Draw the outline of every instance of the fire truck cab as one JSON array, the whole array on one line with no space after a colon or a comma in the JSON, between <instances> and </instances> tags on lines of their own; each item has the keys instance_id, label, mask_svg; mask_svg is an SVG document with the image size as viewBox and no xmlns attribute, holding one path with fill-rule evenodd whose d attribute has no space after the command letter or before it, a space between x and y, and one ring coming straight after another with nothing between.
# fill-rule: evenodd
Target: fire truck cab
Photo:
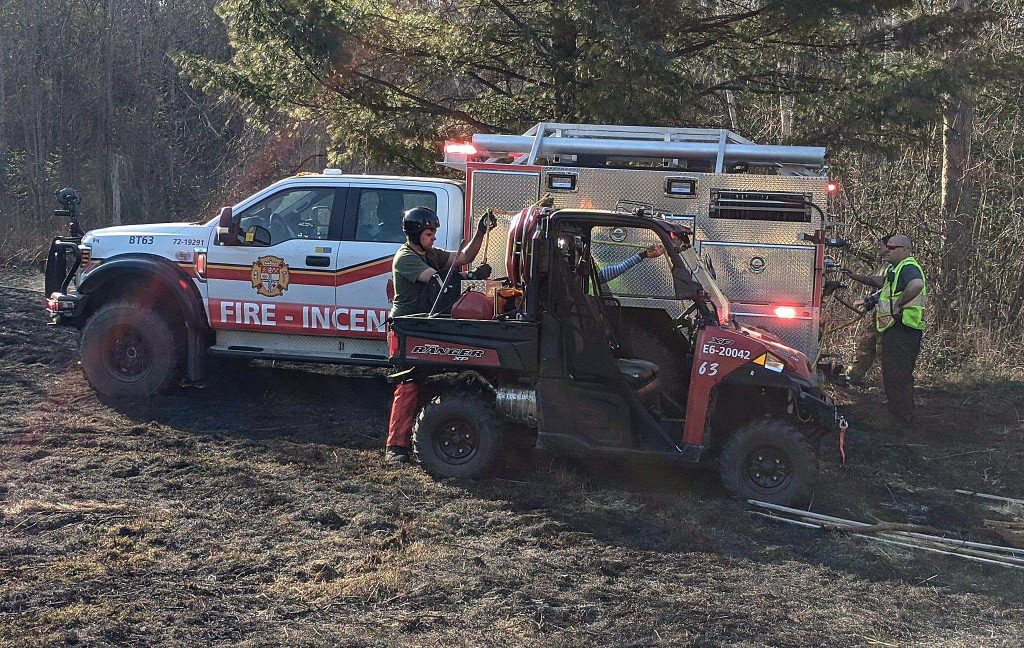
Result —
<instances>
[{"instance_id":1,"label":"fire truck cab","mask_svg":"<svg viewBox=\"0 0 1024 648\"><path fill-rule=\"evenodd\" d=\"M329 168L321 174L301 174L276 183L223 210L218 217L205 222L131 225L93 230L80 237L64 237L53 242L47 264L46 305L52 323L80 328L82 367L93 388L110 398L147 396L177 384L184 377L194 382L204 377L206 355L382 366L387 364L386 321L390 309L389 288L392 257L405 239L401 224L403 211L423 205L435 209L442 223L438 244L455 248L462 238L464 195L463 183L446 179L350 175Z\"/></svg>"}]
</instances>

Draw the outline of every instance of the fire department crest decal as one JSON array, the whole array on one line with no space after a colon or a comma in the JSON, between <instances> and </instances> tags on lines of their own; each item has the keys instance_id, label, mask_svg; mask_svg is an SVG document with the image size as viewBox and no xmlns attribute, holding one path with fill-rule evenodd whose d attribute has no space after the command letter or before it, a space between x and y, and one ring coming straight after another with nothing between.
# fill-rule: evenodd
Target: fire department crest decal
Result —
<instances>
[{"instance_id":1,"label":"fire department crest decal","mask_svg":"<svg viewBox=\"0 0 1024 648\"><path fill-rule=\"evenodd\" d=\"M289 269L283 259L275 256L264 256L259 258L252 264L251 277L251 285L261 295L269 297L280 296L289 286Z\"/></svg>"}]
</instances>

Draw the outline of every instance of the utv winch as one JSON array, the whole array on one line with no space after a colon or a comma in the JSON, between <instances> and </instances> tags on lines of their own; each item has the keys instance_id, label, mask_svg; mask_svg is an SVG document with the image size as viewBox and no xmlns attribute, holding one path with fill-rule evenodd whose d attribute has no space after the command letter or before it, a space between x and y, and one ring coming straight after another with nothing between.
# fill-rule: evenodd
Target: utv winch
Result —
<instances>
[{"instance_id":1,"label":"utv winch","mask_svg":"<svg viewBox=\"0 0 1024 648\"><path fill-rule=\"evenodd\" d=\"M723 485L735 496L785 504L810 496L818 474L818 447L824 435L846 425L834 406L821 392L808 358L765 331L736 322L727 300L692 246L692 231L682 225L646 214L569 209L554 211L534 207L517 214L509 231L506 280L488 282L485 292L467 291L448 309L437 302L430 313L394 318L393 362L402 378L421 382L421 408L414 431L414 449L423 467L435 477L486 477L498 466L516 435L534 437L536 448L579 456L667 461L690 465L717 460ZM599 269L658 242L668 251L653 262L664 263L664 281L647 282L645 298L676 301L681 311L668 335L651 336L650 342L624 335L615 278L602 283Z\"/></svg>"}]
</instances>

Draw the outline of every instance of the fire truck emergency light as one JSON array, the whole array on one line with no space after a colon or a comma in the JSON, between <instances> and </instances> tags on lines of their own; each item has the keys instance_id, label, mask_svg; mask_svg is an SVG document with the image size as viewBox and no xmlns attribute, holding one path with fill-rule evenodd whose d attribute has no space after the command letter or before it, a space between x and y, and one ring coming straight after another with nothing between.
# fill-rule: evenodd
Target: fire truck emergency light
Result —
<instances>
[{"instance_id":1,"label":"fire truck emergency light","mask_svg":"<svg viewBox=\"0 0 1024 648\"><path fill-rule=\"evenodd\" d=\"M774 309L775 315L780 318L787 319L792 319L796 317L796 309L790 306L779 306Z\"/></svg>"},{"instance_id":2,"label":"fire truck emergency light","mask_svg":"<svg viewBox=\"0 0 1024 648\"><path fill-rule=\"evenodd\" d=\"M462 155L475 155L479 152L473 144L464 142L445 142L445 154Z\"/></svg>"},{"instance_id":3,"label":"fire truck emergency light","mask_svg":"<svg viewBox=\"0 0 1024 648\"><path fill-rule=\"evenodd\" d=\"M833 194L837 193L840 188L839 182L834 181L829 181L826 185L826 192L829 194Z\"/></svg>"}]
</instances>

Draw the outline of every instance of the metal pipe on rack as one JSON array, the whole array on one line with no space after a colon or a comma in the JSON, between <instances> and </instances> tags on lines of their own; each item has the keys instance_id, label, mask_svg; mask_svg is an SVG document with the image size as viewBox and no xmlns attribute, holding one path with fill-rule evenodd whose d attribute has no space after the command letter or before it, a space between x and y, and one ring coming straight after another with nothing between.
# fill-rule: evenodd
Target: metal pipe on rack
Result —
<instances>
[{"instance_id":1,"label":"metal pipe on rack","mask_svg":"<svg viewBox=\"0 0 1024 648\"><path fill-rule=\"evenodd\" d=\"M472 137L473 144L483 153L531 153L538 139L542 140L537 150L536 155L591 155L666 158L700 158L716 162L721 151L725 161L776 164L798 164L819 167L824 164L826 151L824 147L739 144L728 142L721 146L717 143L674 141L651 141L624 139L589 139L562 137L541 137L539 132L537 136L523 136L492 134L477 134Z\"/></svg>"}]
</instances>

